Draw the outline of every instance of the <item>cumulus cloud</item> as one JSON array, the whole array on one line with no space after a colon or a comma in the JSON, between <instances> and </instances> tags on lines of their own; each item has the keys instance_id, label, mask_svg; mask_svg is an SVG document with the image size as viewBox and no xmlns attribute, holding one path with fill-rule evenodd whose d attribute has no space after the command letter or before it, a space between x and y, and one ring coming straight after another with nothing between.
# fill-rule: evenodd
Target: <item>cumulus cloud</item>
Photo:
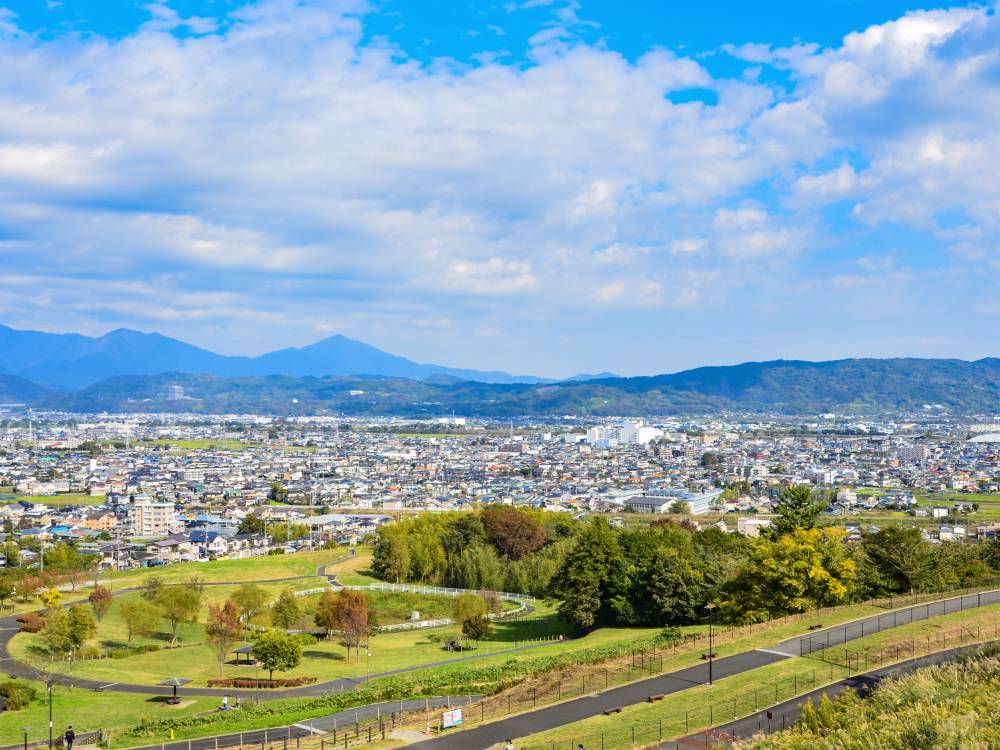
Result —
<instances>
[{"instance_id":1,"label":"cumulus cloud","mask_svg":"<svg viewBox=\"0 0 1000 750\"><path fill-rule=\"evenodd\" d=\"M340 326L357 336L410 321L434 329L495 330L510 313L504 300L515 294L524 319L559 321L594 306L670 308L735 302L780 277L792 280L813 248L836 246L838 233L871 232L893 222L925 232L959 263L988 263L995 255L1000 189L993 165L1000 163L998 21L987 8L919 12L851 34L837 47L757 45L725 48L723 53L789 74L791 87L769 84L767 75L713 77L699 60L655 48L631 61L603 44L583 43L575 31L587 24L575 2L547 3L552 19L533 37L526 61L486 56L475 66L446 61L418 62L385 40L364 41L366 4L360 1L262 0L218 18L183 17L164 2L148 4L149 21L127 37L34 36L19 29L14 15L0 10L0 263L53 289L82 289L125 280L157 281L114 298L82 294L71 315L84 329L114 324L256 316L268 327L295 320L301 337ZM716 101L673 103L670 94L693 88L710 89ZM824 209L847 200L851 208L839 226L825 224ZM976 238L943 236L957 224L979 232ZM4 276L0 286L9 299L15 286ZM203 341L218 334L205 323Z\"/></svg>"}]
</instances>

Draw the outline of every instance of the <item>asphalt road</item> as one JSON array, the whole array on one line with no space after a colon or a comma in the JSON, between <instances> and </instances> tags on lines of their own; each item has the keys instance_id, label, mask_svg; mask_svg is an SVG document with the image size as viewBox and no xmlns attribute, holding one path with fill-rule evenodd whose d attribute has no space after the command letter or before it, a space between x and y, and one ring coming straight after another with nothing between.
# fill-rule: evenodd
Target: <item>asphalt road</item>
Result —
<instances>
[{"instance_id":1,"label":"asphalt road","mask_svg":"<svg viewBox=\"0 0 1000 750\"><path fill-rule=\"evenodd\" d=\"M979 651L979 646L965 646L924 656L850 677L760 711L754 714L678 740L665 742L658 745L658 750L682 750L686 748L701 748L717 745L729 744L740 739L746 739L761 733L772 733L794 725L799 717L801 706L811 699L815 706L824 694L832 700L850 688L866 698L886 677L902 675L923 667L950 662L964 655L970 655Z\"/></svg>"},{"instance_id":2,"label":"asphalt road","mask_svg":"<svg viewBox=\"0 0 1000 750\"><path fill-rule=\"evenodd\" d=\"M480 726L411 745L412 750L473 750L490 747L514 737L521 737L585 719L612 709L646 701L650 695L676 693L708 681L708 663L633 683ZM755 669L790 657L786 655L767 651L752 651L714 660L713 679L720 679Z\"/></svg>"},{"instance_id":3,"label":"asphalt road","mask_svg":"<svg viewBox=\"0 0 1000 750\"><path fill-rule=\"evenodd\" d=\"M288 750L295 750L295 740L321 733L327 733L328 739L333 740L334 732L340 737L345 731L352 737L356 731L367 737L367 730L356 730L356 723L379 717L386 717L387 735L391 724L392 713L419 711L466 705L479 699L479 696L440 698L386 702L347 710L320 718L307 720L291 726L227 734L203 739L176 741L136 748L131 750L212 750L216 748L288 741Z\"/></svg>"},{"instance_id":4,"label":"asphalt road","mask_svg":"<svg viewBox=\"0 0 1000 750\"><path fill-rule=\"evenodd\" d=\"M708 668L706 663L693 667L617 688L593 696L583 697L467 730L416 743L410 747L420 750L485 750L511 738L522 737L598 715L611 708L644 702L650 695L676 693L694 684L708 682ZM943 614L1000 602L1000 590L967 595L932 603L915 605L885 614L866 617L845 625L819 629L810 634L788 639L774 647L752 651L716 660L714 666L714 678L718 679L748 671L758 667L817 650L820 643L835 645L898 626Z\"/></svg>"}]
</instances>

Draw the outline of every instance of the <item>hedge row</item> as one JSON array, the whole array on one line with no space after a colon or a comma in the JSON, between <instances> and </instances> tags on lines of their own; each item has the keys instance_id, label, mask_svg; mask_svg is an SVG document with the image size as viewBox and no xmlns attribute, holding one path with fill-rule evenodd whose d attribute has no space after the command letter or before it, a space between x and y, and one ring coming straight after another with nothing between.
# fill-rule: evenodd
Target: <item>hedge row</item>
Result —
<instances>
[{"instance_id":1,"label":"hedge row","mask_svg":"<svg viewBox=\"0 0 1000 750\"><path fill-rule=\"evenodd\" d=\"M304 676L295 678L273 679L217 678L208 680L207 685L211 687L256 688L277 688L296 687L317 682L317 677Z\"/></svg>"}]
</instances>

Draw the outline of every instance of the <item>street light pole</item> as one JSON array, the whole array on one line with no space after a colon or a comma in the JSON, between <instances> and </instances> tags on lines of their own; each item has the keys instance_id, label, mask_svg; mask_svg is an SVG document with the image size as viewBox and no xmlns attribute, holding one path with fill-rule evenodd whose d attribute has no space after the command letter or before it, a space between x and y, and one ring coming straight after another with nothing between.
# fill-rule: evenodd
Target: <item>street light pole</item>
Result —
<instances>
[{"instance_id":1,"label":"street light pole","mask_svg":"<svg viewBox=\"0 0 1000 750\"><path fill-rule=\"evenodd\" d=\"M49 734L48 739L48 746L49 750L52 750L53 746L53 683L51 677L47 681L48 700L49 708L49 717L48 730Z\"/></svg>"},{"instance_id":2,"label":"street light pole","mask_svg":"<svg viewBox=\"0 0 1000 750\"><path fill-rule=\"evenodd\" d=\"M713 686L713 680L714 642L713 637L714 611L717 606L713 603L708 603L705 608L709 611L709 651L708 655L709 677L709 686Z\"/></svg>"}]
</instances>

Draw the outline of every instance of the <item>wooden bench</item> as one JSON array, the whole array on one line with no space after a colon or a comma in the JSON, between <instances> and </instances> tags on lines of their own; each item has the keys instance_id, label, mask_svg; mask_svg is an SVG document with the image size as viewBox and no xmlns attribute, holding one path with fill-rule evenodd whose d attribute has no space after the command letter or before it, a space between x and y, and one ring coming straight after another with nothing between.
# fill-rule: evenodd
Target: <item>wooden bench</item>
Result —
<instances>
[{"instance_id":1,"label":"wooden bench","mask_svg":"<svg viewBox=\"0 0 1000 750\"><path fill-rule=\"evenodd\" d=\"M818 630L824 627L822 624L816 623L818 624L813 624L807 627L809 631L813 631Z\"/></svg>"},{"instance_id":2,"label":"wooden bench","mask_svg":"<svg viewBox=\"0 0 1000 750\"><path fill-rule=\"evenodd\" d=\"M655 694L649 696L647 700L650 703L656 702L664 699L665 695L663 694Z\"/></svg>"},{"instance_id":3,"label":"wooden bench","mask_svg":"<svg viewBox=\"0 0 1000 750\"><path fill-rule=\"evenodd\" d=\"M604 711L603 714L607 716L614 714L622 713L623 707L619 706L617 707L611 708Z\"/></svg>"}]
</instances>

